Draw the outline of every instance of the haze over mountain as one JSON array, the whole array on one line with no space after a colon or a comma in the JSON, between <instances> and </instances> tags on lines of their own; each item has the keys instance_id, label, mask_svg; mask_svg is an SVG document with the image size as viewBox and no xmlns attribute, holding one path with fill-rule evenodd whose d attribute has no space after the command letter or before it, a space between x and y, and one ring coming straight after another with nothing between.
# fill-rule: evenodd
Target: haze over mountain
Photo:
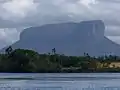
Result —
<instances>
[{"instance_id":1,"label":"haze over mountain","mask_svg":"<svg viewBox=\"0 0 120 90\"><path fill-rule=\"evenodd\" d=\"M107 53L112 53L116 55L120 55L120 46L117 44L113 42L104 36L105 26L102 20L93 20L91 21L83 21L79 23L75 23L71 22L67 23L49 24L38 27L31 27L26 29L22 32L20 36L20 40L13 44L12 47L15 48L31 49L36 51L40 53L45 53L52 52L50 51L54 48L56 48L57 53L68 55L83 55L85 51L87 53L88 53L93 56L103 55Z\"/></svg>"}]
</instances>

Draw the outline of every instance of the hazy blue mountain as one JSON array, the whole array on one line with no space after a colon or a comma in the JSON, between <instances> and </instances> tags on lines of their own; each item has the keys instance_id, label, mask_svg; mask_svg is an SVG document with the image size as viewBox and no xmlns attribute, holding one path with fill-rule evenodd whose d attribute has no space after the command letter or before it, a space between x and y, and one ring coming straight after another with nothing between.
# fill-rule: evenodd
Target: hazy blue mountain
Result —
<instances>
[{"instance_id":1,"label":"hazy blue mountain","mask_svg":"<svg viewBox=\"0 0 120 90\"><path fill-rule=\"evenodd\" d=\"M61 54L70 55L83 55L84 53L85 52L90 54L91 55L103 55L106 53L113 53L117 55L119 55L120 53L120 46L117 44L111 41L104 36L105 27L103 22L100 20L95 20L91 21L83 21L79 23L65 23L53 24L49 24L38 27L31 27L26 29L22 32L20 36L20 40L12 45L13 48L17 48L30 49L37 51L40 53L45 53L52 52L50 51L54 48L56 48L57 52Z\"/></svg>"}]
</instances>

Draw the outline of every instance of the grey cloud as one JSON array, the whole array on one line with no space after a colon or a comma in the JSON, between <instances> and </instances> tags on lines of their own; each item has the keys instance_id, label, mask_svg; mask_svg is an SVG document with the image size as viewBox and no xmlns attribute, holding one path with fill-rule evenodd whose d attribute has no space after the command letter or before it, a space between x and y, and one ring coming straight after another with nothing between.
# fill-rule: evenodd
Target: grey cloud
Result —
<instances>
[{"instance_id":1,"label":"grey cloud","mask_svg":"<svg viewBox=\"0 0 120 90\"><path fill-rule=\"evenodd\" d=\"M118 44L120 44L120 36L107 36L107 38Z\"/></svg>"},{"instance_id":2,"label":"grey cloud","mask_svg":"<svg viewBox=\"0 0 120 90\"><path fill-rule=\"evenodd\" d=\"M106 27L107 31L106 36L120 36L120 26L110 26Z\"/></svg>"}]
</instances>

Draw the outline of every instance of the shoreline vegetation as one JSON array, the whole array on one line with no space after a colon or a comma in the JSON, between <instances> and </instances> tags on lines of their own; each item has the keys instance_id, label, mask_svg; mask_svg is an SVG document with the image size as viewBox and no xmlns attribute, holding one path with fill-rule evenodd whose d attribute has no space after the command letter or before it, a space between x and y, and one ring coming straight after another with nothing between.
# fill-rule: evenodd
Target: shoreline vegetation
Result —
<instances>
[{"instance_id":1,"label":"shoreline vegetation","mask_svg":"<svg viewBox=\"0 0 120 90\"><path fill-rule=\"evenodd\" d=\"M84 53L84 56L67 56L59 54L56 53L56 49L54 47L51 52L51 53L44 54L40 54L36 52L31 50L21 49L15 49L14 51L10 45L5 51L5 53L1 53L0 56L0 73L119 73L120 71L120 58L119 56L107 55L99 57L90 57L88 53Z\"/></svg>"}]
</instances>

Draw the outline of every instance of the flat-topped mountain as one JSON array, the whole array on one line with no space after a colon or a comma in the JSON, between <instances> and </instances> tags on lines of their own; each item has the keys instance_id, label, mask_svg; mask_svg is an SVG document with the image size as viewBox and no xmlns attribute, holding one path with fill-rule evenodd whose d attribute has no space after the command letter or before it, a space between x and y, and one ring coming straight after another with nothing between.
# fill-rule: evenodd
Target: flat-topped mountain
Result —
<instances>
[{"instance_id":1,"label":"flat-topped mountain","mask_svg":"<svg viewBox=\"0 0 120 90\"><path fill-rule=\"evenodd\" d=\"M104 23L100 20L94 20L92 21L83 21L79 23L71 23L73 22L67 23L49 24L38 27L31 27L26 29L22 32L20 36L20 40L12 45L13 48L17 48L30 49L34 50L40 53L45 53L52 52L50 51L54 48L56 48L57 53L68 55L83 55L84 53L85 52L90 54L88 55L95 55L93 56L103 55L107 53L113 53L116 55L120 55L120 46L117 44L108 39L104 36L105 27Z\"/></svg>"}]
</instances>

